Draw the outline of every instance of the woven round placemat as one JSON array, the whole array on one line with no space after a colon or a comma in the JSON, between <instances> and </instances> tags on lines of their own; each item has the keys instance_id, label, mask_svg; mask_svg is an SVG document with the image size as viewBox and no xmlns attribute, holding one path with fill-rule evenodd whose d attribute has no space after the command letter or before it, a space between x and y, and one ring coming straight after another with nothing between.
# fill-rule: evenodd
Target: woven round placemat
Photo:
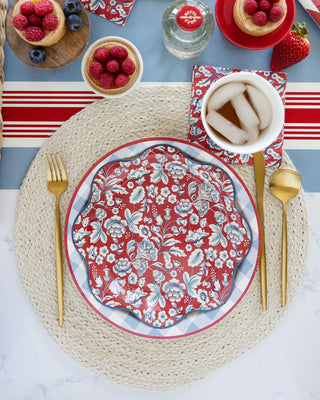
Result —
<instances>
[{"instance_id":1,"label":"woven round placemat","mask_svg":"<svg viewBox=\"0 0 320 400\"><path fill-rule=\"evenodd\" d=\"M61 213L64 220L71 197L78 183L92 164L111 149L135 139L160 136L187 139L190 98L190 87L182 86L160 86L142 86L132 94L118 99L97 101L71 118L61 126L53 136L44 143L31 165L20 190L14 236L16 253L21 279L37 316L54 340L68 355L99 375L123 385L154 390L166 390L189 384L204 377L214 370L233 360L256 345L274 328L285 311L281 306L280 274L281 256L281 204L265 189L265 220L268 281L268 312L263 312L261 307L259 273L255 277L247 293L234 310L217 324L201 332L185 337L173 339L158 339L146 338L131 334L113 326L95 313L80 295L70 275L66 261L64 267L64 327L58 327L55 279L54 196L47 191L45 161L45 153L60 152L69 177L69 189L61 196ZM288 203L288 305L292 300L303 275L308 243L308 228L306 207L303 192ZM255 199L254 170L247 165L234 167L244 180ZM292 162L285 153L283 166L293 168ZM273 170L268 167L266 181Z\"/></svg>"}]
</instances>

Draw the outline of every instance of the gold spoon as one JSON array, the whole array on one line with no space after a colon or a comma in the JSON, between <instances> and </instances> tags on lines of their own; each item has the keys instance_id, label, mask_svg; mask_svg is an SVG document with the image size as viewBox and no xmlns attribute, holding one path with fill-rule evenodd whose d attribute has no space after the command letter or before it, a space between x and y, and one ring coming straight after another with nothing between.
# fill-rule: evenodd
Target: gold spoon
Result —
<instances>
[{"instance_id":1,"label":"gold spoon","mask_svg":"<svg viewBox=\"0 0 320 400\"><path fill-rule=\"evenodd\" d=\"M299 192L301 188L301 178L299 174L295 171L290 169L279 169L270 176L269 183L269 187L272 194L282 202L283 206L282 233L282 266L281 270L282 292L282 306L285 307L286 303L287 279L287 218L286 205L287 201L295 197Z\"/></svg>"}]
</instances>

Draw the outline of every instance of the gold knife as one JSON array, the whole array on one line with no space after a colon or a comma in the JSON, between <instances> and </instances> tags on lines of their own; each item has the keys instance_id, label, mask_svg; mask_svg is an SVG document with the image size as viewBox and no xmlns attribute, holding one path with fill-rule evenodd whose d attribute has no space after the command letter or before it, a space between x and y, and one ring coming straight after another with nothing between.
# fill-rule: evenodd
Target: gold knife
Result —
<instances>
[{"instance_id":1,"label":"gold knife","mask_svg":"<svg viewBox=\"0 0 320 400\"><path fill-rule=\"evenodd\" d=\"M265 160L264 155L262 151L253 154L254 162L255 176L256 188L257 208L260 222L261 236L261 242L260 265L260 278L261 292L263 312L267 310L267 282L266 265L265 242L264 221L263 198L264 191L265 173Z\"/></svg>"}]
</instances>

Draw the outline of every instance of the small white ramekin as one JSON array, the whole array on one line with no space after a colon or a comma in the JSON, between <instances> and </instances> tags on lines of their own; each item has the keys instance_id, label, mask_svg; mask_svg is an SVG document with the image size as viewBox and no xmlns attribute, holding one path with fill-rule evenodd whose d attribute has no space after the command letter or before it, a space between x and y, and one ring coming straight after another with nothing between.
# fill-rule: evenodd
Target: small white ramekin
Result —
<instances>
[{"instance_id":1,"label":"small white ramekin","mask_svg":"<svg viewBox=\"0 0 320 400\"><path fill-rule=\"evenodd\" d=\"M91 44L86 51L83 56L81 66L81 70L82 76L84 80L93 91L99 95L106 97L119 97L127 94L133 90L141 80L143 72L143 62L142 57L138 49L129 41L123 38L115 36L109 36L100 39ZM88 74L88 62L92 57L95 49L107 44L120 45L126 48L129 52L129 56L134 62L136 66L136 70L134 76L126 86L119 88L108 89L104 89L99 86L96 81L91 78Z\"/></svg>"}]
</instances>

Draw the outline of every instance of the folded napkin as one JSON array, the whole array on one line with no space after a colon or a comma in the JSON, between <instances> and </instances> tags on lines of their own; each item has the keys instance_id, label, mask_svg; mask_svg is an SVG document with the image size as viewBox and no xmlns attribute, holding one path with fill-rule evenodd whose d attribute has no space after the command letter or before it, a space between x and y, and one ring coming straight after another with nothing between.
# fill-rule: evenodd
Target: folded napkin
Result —
<instances>
[{"instance_id":1,"label":"folded napkin","mask_svg":"<svg viewBox=\"0 0 320 400\"><path fill-rule=\"evenodd\" d=\"M318 26L319 28L320 26L320 0L298 0L299 2L311 17Z\"/></svg>"},{"instance_id":2,"label":"folded napkin","mask_svg":"<svg viewBox=\"0 0 320 400\"><path fill-rule=\"evenodd\" d=\"M188 139L192 142L194 142L210 150L227 162L233 164L253 164L253 155L231 153L222 149L209 138L203 126L201 119L201 110L202 100L211 83L228 74L241 71L240 69L236 69L221 67L206 66L200 65L195 65L193 69L190 115L189 122L190 126ZM283 150L284 129L282 128L276 141L271 145L265 149L264 153L266 161L266 166L280 166L282 158ZM276 89L280 95L284 105L285 103L285 96L287 73L278 73L267 71L246 70L257 74L268 80Z\"/></svg>"},{"instance_id":3,"label":"folded napkin","mask_svg":"<svg viewBox=\"0 0 320 400\"><path fill-rule=\"evenodd\" d=\"M124 26L132 8L136 0L80 0L81 2L87 10L107 19L119 25Z\"/></svg>"}]
</instances>

